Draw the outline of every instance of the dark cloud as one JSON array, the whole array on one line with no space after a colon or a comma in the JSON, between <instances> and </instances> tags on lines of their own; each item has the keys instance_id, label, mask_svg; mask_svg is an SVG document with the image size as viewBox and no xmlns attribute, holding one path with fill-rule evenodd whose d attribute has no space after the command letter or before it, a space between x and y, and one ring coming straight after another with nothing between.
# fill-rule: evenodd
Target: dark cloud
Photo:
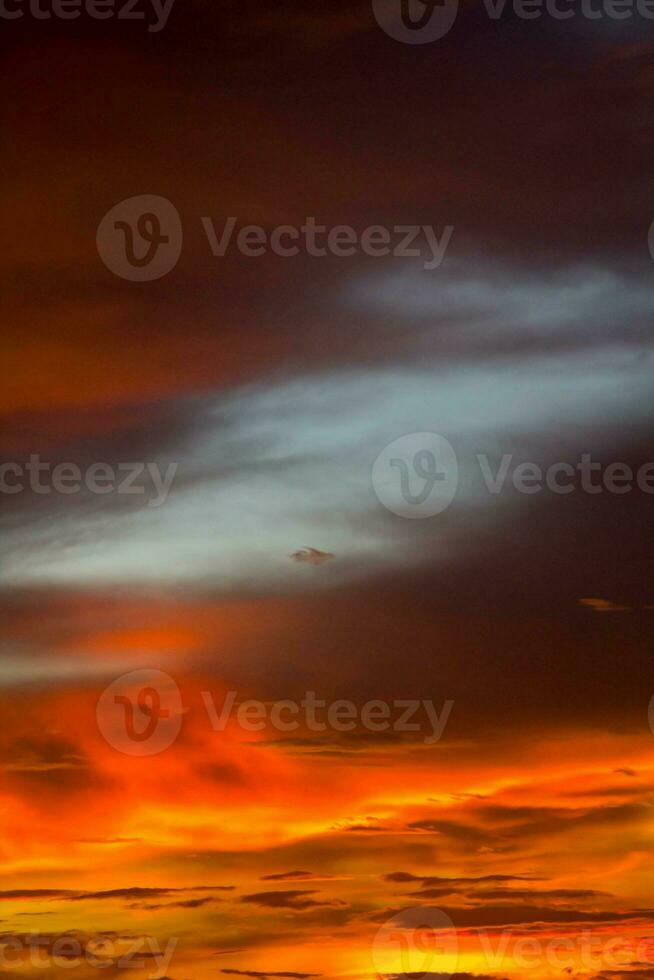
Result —
<instances>
[{"instance_id":1,"label":"dark cloud","mask_svg":"<svg viewBox=\"0 0 654 980\"><path fill-rule=\"evenodd\" d=\"M318 908L343 903L324 900L315 900L308 897L317 894L316 890L308 890L286 890L275 892L260 892L241 896L242 902L254 904L267 908L286 908L301 911L308 909Z\"/></svg>"},{"instance_id":2,"label":"dark cloud","mask_svg":"<svg viewBox=\"0 0 654 980\"><path fill-rule=\"evenodd\" d=\"M383 980L402 980L403 977L418 979L418 975L423 980L507 980L500 974L474 974L466 972L442 973L429 971L425 973L417 974L410 973L402 974L382 974Z\"/></svg>"},{"instance_id":3,"label":"dark cloud","mask_svg":"<svg viewBox=\"0 0 654 980\"><path fill-rule=\"evenodd\" d=\"M68 897L74 894L72 891L59 889L15 889L13 890L6 890L0 891L0 900L14 900L52 898L51 899Z\"/></svg>"},{"instance_id":4,"label":"dark cloud","mask_svg":"<svg viewBox=\"0 0 654 980\"><path fill-rule=\"evenodd\" d=\"M176 888L156 888L130 887L94 892L87 892L71 896L70 901L101 900L150 898L169 895L180 890Z\"/></svg>"},{"instance_id":5,"label":"dark cloud","mask_svg":"<svg viewBox=\"0 0 654 980\"><path fill-rule=\"evenodd\" d=\"M154 904L142 902L131 903L125 907L132 909L138 909L146 911L158 911L164 909L180 908L183 909L191 909L200 908L208 904L216 901L216 898L206 897L204 898L190 899L177 902Z\"/></svg>"},{"instance_id":6,"label":"dark cloud","mask_svg":"<svg viewBox=\"0 0 654 980\"><path fill-rule=\"evenodd\" d=\"M491 882L536 881L543 879L534 876L524 875L492 874L474 877L452 877L426 876L417 876L411 873L398 871L386 874L382 876L385 881L397 883L419 882L424 886L438 885L439 884L456 886Z\"/></svg>"},{"instance_id":7,"label":"dark cloud","mask_svg":"<svg viewBox=\"0 0 654 980\"><path fill-rule=\"evenodd\" d=\"M537 901L552 899L562 899L568 901L582 899L588 899L612 897L610 893L589 889L567 889L533 890L513 888L509 889L482 889L470 894L480 899L490 899L511 900L516 898Z\"/></svg>"},{"instance_id":8,"label":"dark cloud","mask_svg":"<svg viewBox=\"0 0 654 980\"><path fill-rule=\"evenodd\" d=\"M307 547L295 552L290 556L293 560L299 563L310 564L315 566L319 566L335 558L334 554L311 547Z\"/></svg>"},{"instance_id":9,"label":"dark cloud","mask_svg":"<svg viewBox=\"0 0 654 980\"><path fill-rule=\"evenodd\" d=\"M268 977L273 977L290 978L290 980L308 980L311 978L320 976L322 974L275 971L256 971L250 970L228 969L223 968L221 972L227 974L245 976L255 978L261 978L264 980Z\"/></svg>"},{"instance_id":10,"label":"dark cloud","mask_svg":"<svg viewBox=\"0 0 654 980\"><path fill-rule=\"evenodd\" d=\"M480 846L490 842L490 836L487 830L454 821L436 818L414 821L408 824L409 829L431 832L474 845Z\"/></svg>"},{"instance_id":11,"label":"dark cloud","mask_svg":"<svg viewBox=\"0 0 654 980\"><path fill-rule=\"evenodd\" d=\"M464 908L449 906L441 906L440 910L448 916L457 928L470 928L521 925L539 923L604 923L654 921L654 910L633 910L629 912L597 911L590 911L578 909L564 909L547 906L538 906L516 903L512 904L480 906L472 908ZM400 919L404 912L399 912ZM411 909L405 911L408 915Z\"/></svg>"},{"instance_id":12,"label":"dark cloud","mask_svg":"<svg viewBox=\"0 0 654 980\"><path fill-rule=\"evenodd\" d=\"M297 871L293 871L271 874L260 876L260 880L281 881L289 880L306 879L313 877L312 872L299 870Z\"/></svg>"}]
</instances>

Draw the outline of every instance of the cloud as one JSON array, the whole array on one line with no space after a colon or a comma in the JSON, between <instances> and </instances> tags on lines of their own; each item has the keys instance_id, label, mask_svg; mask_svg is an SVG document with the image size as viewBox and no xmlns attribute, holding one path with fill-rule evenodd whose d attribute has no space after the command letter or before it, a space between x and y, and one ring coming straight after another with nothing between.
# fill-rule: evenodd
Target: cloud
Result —
<instances>
[{"instance_id":1,"label":"cloud","mask_svg":"<svg viewBox=\"0 0 654 980\"><path fill-rule=\"evenodd\" d=\"M493 472L506 453L517 462L526 459L543 465L568 457L574 462L589 444L608 451L620 426L642 424L648 416L649 370L624 343L564 354L555 351L506 354L484 362L472 358L445 363L436 358L373 369L324 372L202 397L195 401L188 424L194 434L174 453L179 472L167 501L158 508L110 506L86 493L62 510L57 502L43 497L50 519L42 522L13 520L6 530L0 585L170 585L181 582L222 590L246 582L251 589L282 584L288 589L305 589L298 562L287 559L288 540L310 540L318 534L330 542L339 560L325 563L321 586L343 585L390 569L444 563L466 546L474 549L475 537L536 505L531 495L519 495L509 484L501 494L489 494L477 461L479 452L488 455ZM434 534L418 536L413 521L392 520L373 493L370 474L374 460L393 437L435 429L451 441L459 460L459 486L455 501L434 526ZM173 454L158 452L152 462L165 469ZM460 521L469 522L465 543L461 540ZM565 433L554 450L552 432ZM189 405L179 405L188 418Z\"/></svg>"},{"instance_id":2,"label":"cloud","mask_svg":"<svg viewBox=\"0 0 654 980\"><path fill-rule=\"evenodd\" d=\"M440 884L456 886L489 882L534 881L543 880L537 877L526 875L494 874L472 877L450 877L428 876L417 876L411 873L398 871L386 874L382 876L385 881L398 883L419 882L424 886L428 886Z\"/></svg>"},{"instance_id":3,"label":"cloud","mask_svg":"<svg viewBox=\"0 0 654 980\"><path fill-rule=\"evenodd\" d=\"M485 804L475 807L470 813L478 823L472 824L460 819L433 817L412 821L407 824L408 829L436 835L455 843L459 842L478 847L482 845L512 850L530 841L587 830L609 828L615 826L646 827L650 812L648 801L635 800L616 805L609 802L598 806L567 808L563 807L509 806L497 804Z\"/></svg>"},{"instance_id":4,"label":"cloud","mask_svg":"<svg viewBox=\"0 0 654 980\"><path fill-rule=\"evenodd\" d=\"M50 898L50 899L71 897L75 892L65 889L15 889L11 890L4 890L0 891L0 900L14 900Z\"/></svg>"},{"instance_id":5,"label":"cloud","mask_svg":"<svg viewBox=\"0 0 654 980\"><path fill-rule=\"evenodd\" d=\"M626 965L623 969L617 970L606 970L593 976L590 980L652 980L654 977L654 967L650 967L642 964L635 963L630 965Z\"/></svg>"},{"instance_id":6,"label":"cloud","mask_svg":"<svg viewBox=\"0 0 654 980\"><path fill-rule=\"evenodd\" d=\"M640 909L625 912L603 911L591 911L576 909L564 909L547 906L538 906L517 903L513 904L480 906L472 908L466 908L451 906L441 906L439 910L449 917L457 928L470 928L498 926L512 926L541 923L605 923L654 921L654 910ZM402 925L402 915L407 914L407 925L410 926L413 910L405 909L398 914L398 924Z\"/></svg>"},{"instance_id":7,"label":"cloud","mask_svg":"<svg viewBox=\"0 0 654 980\"><path fill-rule=\"evenodd\" d=\"M316 890L285 890L277 892L260 892L241 896L241 902L255 904L267 908L285 908L300 911L313 908L318 908L343 903L325 900L319 901L308 898L308 896L317 894Z\"/></svg>"},{"instance_id":8,"label":"cloud","mask_svg":"<svg viewBox=\"0 0 654 980\"><path fill-rule=\"evenodd\" d=\"M300 550L294 553L290 556L293 560L299 563L311 564L317 566L324 564L332 560L336 557L331 553L322 551L314 548L308 547Z\"/></svg>"},{"instance_id":9,"label":"cloud","mask_svg":"<svg viewBox=\"0 0 654 980\"><path fill-rule=\"evenodd\" d=\"M451 333L450 343L470 354L478 343L482 349L497 345L503 334L515 341L519 348L533 347L546 342L548 347L572 344L595 347L598 330L602 339L624 337L625 329L644 325L654 299L654 289L644 278L606 267L582 265L547 271L481 261L476 263L453 260L445 263L438 277L428 277L406 268L387 276L364 279L355 286L354 296L362 305L441 325Z\"/></svg>"},{"instance_id":10,"label":"cloud","mask_svg":"<svg viewBox=\"0 0 654 980\"><path fill-rule=\"evenodd\" d=\"M281 881L303 879L311 879L313 876L312 872L306 871L299 870L287 872L276 873L260 876L260 880Z\"/></svg>"},{"instance_id":11,"label":"cloud","mask_svg":"<svg viewBox=\"0 0 654 980\"><path fill-rule=\"evenodd\" d=\"M594 598L585 598L579 600L581 605L591 608L594 612L601 613L612 613L629 611L632 607L620 604L609 600Z\"/></svg>"},{"instance_id":12,"label":"cloud","mask_svg":"<svg viewBox=\"0 0 654 980\"><path fill-rule=\"evenodd\" d=\"M420 980L507 980L500 974L475 974L467 972L457 972L451 973L435 972L419 973ZM379 976L387 980L401 980L415 976L417 980L417 974L408 973L404 974L380 974Z\"/></svg>"},{"instance_id":13,"label":"cloud","mask_svg":"<svg viewBox=\"0 0 654 980\"><path fill-rule=\"evenodd\" d=\"M457 840L463 841L472 845L480 846L489 842L489 830L446 819L435 818L433 819L424 819L412 822L407 825L408 829L424 831L441 835Z\"/></svg>"},{"instance_id":14,"label":"cloud","mask_svg":"<svg viewBox=\"0 0 654 980\"><path fill-rule=\"evenodd\" d=\"M558 898L566 900L599 898L600 897L611 897L610 893L589 889L570 889L566 888L545 890L512 889L480 889L475 892L469 894L480 899L492 899L509 900L517 898L539 901Z\"/></svg>"},{"instance_id":15,"label":"cloud","mask_svg":"<svg viewBox=\"0 0 654 980\"><path fill-rule=\"evenodd\" d=\"M162 909L178 908L187 909L193 909L202 907L210 903L217 901L217 899L210 897L205 897L174 902L158 904L152 904L145 902L138 902L129 904L126 908L133 909L139 909L147 911L158 911Z\"/></svg>"},{"instance_id":16,"label":"cloud","mask_svg":"<svg viewBox=\"0 0 654 980\"><path fill-rule=\"evenodd\" d=\"M229 969L223 968L220 972L233 975L245 976L264 980L269 977L289 978L289 980L308 980L315 977L322 976L322 974L275 971L261 971L249 970Z\"/></svg>"},{"instance_id":17,"label":"cloud","mask_svg":"<svg viewBox=\"0 0 654 980\"><path fill-rule=\"evenodd\" d=\"M71 896L68 900L75 901L98 900L104 900L142 898L149 898L169 895L181 889L174 888L158 888L136 887L131 887L93 892L86 892Z\"/></svg>"}]
</instances>

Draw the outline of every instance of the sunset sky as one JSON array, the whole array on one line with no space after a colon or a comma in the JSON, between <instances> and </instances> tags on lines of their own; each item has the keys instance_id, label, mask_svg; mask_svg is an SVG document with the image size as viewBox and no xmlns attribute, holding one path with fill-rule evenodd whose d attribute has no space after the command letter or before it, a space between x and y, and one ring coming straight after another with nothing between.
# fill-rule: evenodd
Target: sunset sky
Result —
<instances>
[{"instance_id":1,"label":"sunset sky","mask_svg":"<svg viewBox=\"0 0 654 980\"><path fill-rule=\"evenodd\" d=\"M654 215L654 19L521 19L510 8L494 21L479 0L462 0L452 30L432 43L403 43L382 30L371 3L348 0L176 0L164 28L153 32L140 20L38 19L29 12L0 24L5 218L1 235L3 384L0 388L0 532L0 972L12 980L120 978L346 980L654 979L654 590L652 586L652 475L654 258L647 241ZM212 254L206 221L219 233L230 216L237 226L353 228L427 226L445 246L443 262L428 270L420 257L324 254ZM120 202L142 195L164 197L180 215L184 241L175 268L153 281L129 281L108 267L99 225ZM459 484L451 506L420 520L385 507L375 462L396 439L435 432L452 444ZM35 456L52 468L145 465L171 477L170 493L70 492L7 489ZM167 714L158 751L131 751L114 690L141 705L132 672L148 678L142 728L160 677ZM576 466L591 456L598 490L519 492L511 474L521 463ZM270 714L280 701L299 705L307 695L354 704L353 726L275 725ZM397 702L428 702L444 724L436 737L426 708L416 712L413 730L366 726L361 713L369 701L384 702L394 720ZM600 481L615 462L642 474L641 484L610 493ZM99 961L51 955L62 936L98 953ZM239 704L259 700L266 723L242 725ZM483 466L497 474L504 458L510 475L498 493L488 491ZM234 708L223 726L211 724L227 698ZM30 935L44 953L39 966L29 954Z\"/></svg>"}]
</instances>

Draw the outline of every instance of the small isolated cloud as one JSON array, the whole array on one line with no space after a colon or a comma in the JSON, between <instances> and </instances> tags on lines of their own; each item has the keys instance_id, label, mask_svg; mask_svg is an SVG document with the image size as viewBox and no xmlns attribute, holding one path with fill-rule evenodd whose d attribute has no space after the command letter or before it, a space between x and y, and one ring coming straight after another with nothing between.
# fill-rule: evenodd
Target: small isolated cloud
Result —
<instances>
[{"instance_id":1,"label":"small isolated cloud","mask_svg":"<svg viewBox=\"0 0 654 980\"><path fill-rule=\"evenodd\" d=\"M584 599L580 599L580 604L590 608L595 612L600 613L611 613L629 611L631 607L616 603L609 600L594 598L588 598Z\"/></svg>"},{"instance_id":2,"label":"small isolated cloud","mask_svg":"<svg viewBox=\"0 0 654 980\"><path fill-rule=\"evenodd\" d=\"M67 898L74 894L73 891L60 889L14 889L0 891L0 900L12 900L48 899Z\"/></svg>"},{"instance_id":3,"label":"small isolated cloud","mask_svg":"<svg viewBox=\"0 0 654 980\"><path fill-rule=\"evenodd\" d=\"M334 559L335 555L331 553L322 551L312 547L308 547L299 550L290 556L293 560L299 563L303 563L318 566L326 563Z\"/></svg>"},{"instance_id":4,"label":"small isolated cloud","mask_svg":"<svg viewBox=\"0 0 654 980\"><path fill-rule=\"evenodd\" d=\"M294 871L270 874L261 876L260 880L269 881L276 881L297 880L310 879L314 877L313 873L309 871L296 870Z\"/></svg>"},{"instance_id":5,"label":"small isolated cloud","mask_svg":"<svg viewBox=\"0 0 654 980\"><path fill-rule=\"evenodd\" d=\"M284 908L298 911L343 903L324 900L315 900L309 897L316 894L316 890L286 890L275 892L264 892L248 894L241 897L242 902L254 904L264 907L277 909Z\"/></svg>"},{"instance_id":6,"label":"small isolated cloud","mask_svg":"<svg viewBox=\"0 0 654 980\"><path fill-rule=\"evenodd\" d=\"M153 904L145 902L138 902L127 905L127 908L133 910L152 911L156 911L173 908L192 909L199 908L209 903L217 900L210 897L204 897L175 902L171 902L159 904Z\"/></svg>"},{"instance_id":7,"label":"small isolated cloud","mask_svg":"<svg viewBox=\"0 0 654 980\"><path fill-rule=\"evenodd\" d=\"M102 891L82 893L70 896L70 901L101 900L124 899L148 899L158 897L166 896L179 890L175 888L161 888L129 887Z\"/></svg>"},{"instance_id":8,"label":"small isolated cloud","mask_svg":"<svg viewBox=\"0 0 654 980\"><path fill-rule=\"evenodd\" d=\"M291 972L277 971L273 972L269 971L241 970L237 969L222 969L222 973L248 977L264 980L269 977L286 978L290 978L290 980L308 980L311 978L322 976L322 974Z\"/></svg>"}]
</instances>

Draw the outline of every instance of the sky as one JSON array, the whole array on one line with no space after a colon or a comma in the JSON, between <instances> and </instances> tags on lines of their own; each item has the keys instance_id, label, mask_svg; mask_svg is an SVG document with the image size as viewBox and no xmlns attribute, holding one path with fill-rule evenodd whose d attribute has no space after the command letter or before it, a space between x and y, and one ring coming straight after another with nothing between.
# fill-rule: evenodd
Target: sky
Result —
<instances>
[{"instance_id":1,"label":"sky","mask_svg":"<svg viewBox=\"0 0 654 980\"><path fill-rule=\"evenodd\" d=\"M0 971L13 980L113 977L195 980L226 977L344 980L654 980L654 706L652 548L654 341L654 146L648 109L654 85L654 21L642 15L611 17L608 0L527 19L511 2L495 17L481 0L433 10L413 0L408 12L444 32L434 39L400 25L401 1L175 0L167 11L142 1L133 20L118 0L106 17L42 15L56 7L7 1L0 12L5 221L0 232L3 371L0 402Z\"/></svg>"}]
</instances>

